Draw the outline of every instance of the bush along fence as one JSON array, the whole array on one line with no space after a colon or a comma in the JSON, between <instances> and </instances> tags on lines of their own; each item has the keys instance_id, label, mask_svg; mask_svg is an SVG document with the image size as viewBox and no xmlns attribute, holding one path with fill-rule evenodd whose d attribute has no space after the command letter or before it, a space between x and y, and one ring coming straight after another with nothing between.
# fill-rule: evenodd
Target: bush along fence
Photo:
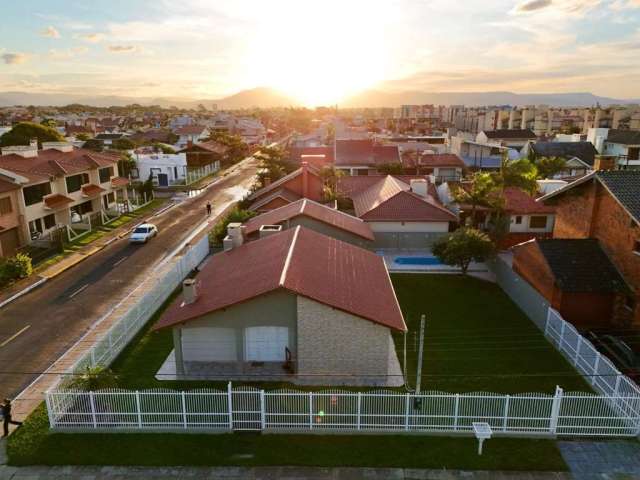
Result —
<instances>
[{"instance_id":1,"label":"bush along fence","mask_svg":"<svg viewBox=\"0 0 640 480\"><path fill-rule=\"evenodd\" d=\"M512 277L513 272L499 264L496 270L499 282L508 284L505 290L545 334L550 341L591 384L597 393L564 392L558 387L554 395L535 393L509 395L481 392L460 394L429 391L420 395L387 390L356 392L333 390L306 392L289 389L269 391L248 387L233 387L230 382L226 391L211 389L180 391L160 389L138 391L122 390L78 391L59 387L45 393L51 429L65 431L205 431L237 431L241 430L310 432L325 431L345 433L395 432L472 434L472 422L488 422L496 435L632 437L640 435L640 389L617 369L552 308L522 279ZM172 281L172 288L139 307L144 314L134 313L123 322L129 330L120 334L115 342L103 339L74 371L85 365L109 364L149 317L181 280L182 269ZM156 283L162 289L163 282Z\"/></svg>"}]
</instances>

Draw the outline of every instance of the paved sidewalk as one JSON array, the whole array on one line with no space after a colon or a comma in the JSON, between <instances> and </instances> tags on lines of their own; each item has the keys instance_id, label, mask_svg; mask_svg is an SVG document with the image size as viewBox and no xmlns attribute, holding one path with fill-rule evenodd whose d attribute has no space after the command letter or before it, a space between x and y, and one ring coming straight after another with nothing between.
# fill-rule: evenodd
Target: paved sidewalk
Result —
<instances>
[{"instance_id":1,"label":"paved sidewalk","mask_svg":"<svg viewBox=\"0 0 640 480\"><path fill-rule=\"evenodd\" d=\"M587 480L607 478L640 478L640 442L634 441L558 441L558 447L567 465L576 478Z\"/></svg>"}]
</instances>

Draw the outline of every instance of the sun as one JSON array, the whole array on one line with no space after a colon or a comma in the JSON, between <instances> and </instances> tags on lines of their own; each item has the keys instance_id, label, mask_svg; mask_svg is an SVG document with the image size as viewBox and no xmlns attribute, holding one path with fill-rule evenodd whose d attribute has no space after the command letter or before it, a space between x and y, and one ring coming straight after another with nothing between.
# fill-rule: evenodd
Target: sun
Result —
<instances>
[{"instance_id":1,"label":"sun","mask_svg":"<svg viewBox=\"0 0 640 480\"><path fill-rule=\"evenodd\" d=\"M384 10L371 5L365 9L360 2L330 0L311 12L306 1L293 3L286 9L279 9L268 15L252 40L248 57L248 75L254 84L269 86L279 90L307 106L332 105L357 92L377 84L386 78L387 50L384 40Z\"/></svg>"}]
</instances>

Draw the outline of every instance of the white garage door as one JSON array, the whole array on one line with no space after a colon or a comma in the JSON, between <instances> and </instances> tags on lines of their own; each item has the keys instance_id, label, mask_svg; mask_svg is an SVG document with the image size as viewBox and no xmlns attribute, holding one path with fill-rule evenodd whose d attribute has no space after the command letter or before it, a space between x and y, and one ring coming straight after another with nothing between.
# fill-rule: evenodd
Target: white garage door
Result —
<instances>
[{"instance_id":1,"label":"white garage door","mask_svg":"<svg viewBox=\"0 0 640 480\"><path fill-rule=\"evenodd\" d=\"M246 361L285 361L285 349L288 345L289 332L287 327L250 327L245 330Z\"/></svg>"},{"instance_id":2,"label":"white garage door","mask_svg":"<svg viewBox=\"0 0 640 480\"><path fill-rule=\"evenodd\" d=\"M222 361L237 361L236 337L234 329L230 328L196 327L198 328L186 328L182 329L183 361L199 361L203 362Z\"/></svg>"}]
</instances>

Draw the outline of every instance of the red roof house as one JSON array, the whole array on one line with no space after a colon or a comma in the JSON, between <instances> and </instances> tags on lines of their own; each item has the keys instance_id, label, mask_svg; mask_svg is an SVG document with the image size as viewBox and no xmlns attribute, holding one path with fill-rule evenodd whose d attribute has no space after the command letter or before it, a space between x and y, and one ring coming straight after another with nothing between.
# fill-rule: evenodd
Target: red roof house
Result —
<instances>
[{"instance_id":1,"label":"red roof house","mask_svg":"<svg viewBox=\"0 0 640 480\"><path fill-rule=\"evenodd\" d=\"M270 183L261 189L248 196L253 202L249 209L259 212L265 212L282 206L302 198L308 198L317 202L322 202L324 195L324 184L318 169L304 162L300 168L274 182Z\"/></svg>"}]
</instances>

